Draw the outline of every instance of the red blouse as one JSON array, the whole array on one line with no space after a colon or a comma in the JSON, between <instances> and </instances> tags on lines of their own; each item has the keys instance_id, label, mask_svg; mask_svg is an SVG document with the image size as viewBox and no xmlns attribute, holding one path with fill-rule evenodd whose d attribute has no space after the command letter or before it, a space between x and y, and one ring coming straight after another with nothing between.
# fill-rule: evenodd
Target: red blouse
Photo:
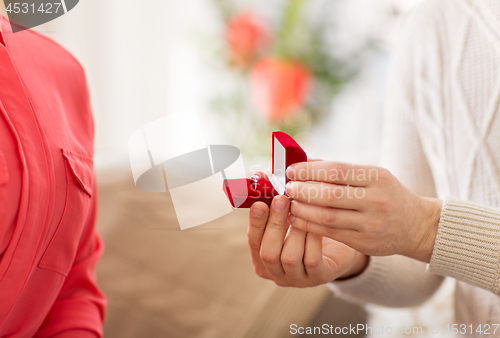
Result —
<instances>
[{"instance_id":1,"label":"red blouse","mask_svg":"<svg viewBox=\"0 0 500 338\"><path fill-rule=\"evenodd\" d=\"M106 299L96 284L95 267L103 251L103 244L95 229L97 193L95 186L93 164L93 124L85 76L81 66L68 52L52 41L30 30L13 34L9 22L0 15L0 267L0 337L49 337L68 330L79 330L93 336L101 336Z\"/></svg>"}]
</instances>

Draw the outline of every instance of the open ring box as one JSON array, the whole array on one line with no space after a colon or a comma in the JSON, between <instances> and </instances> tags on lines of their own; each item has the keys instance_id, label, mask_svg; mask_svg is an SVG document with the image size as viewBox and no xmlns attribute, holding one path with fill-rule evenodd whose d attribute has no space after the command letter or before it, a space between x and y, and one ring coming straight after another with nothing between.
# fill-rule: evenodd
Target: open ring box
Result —
<instances>
[{"instance_id":1,"label":"open ring box","mask_svg":"<svg viewBox=\"0 0 500 338\"><path fill-rule=\"evenodd\" d=\"M285 195L285 186L288 180L286 176L286 169L291 165L295 163L307 161L307 157L304 151L293 138L283 132L272 132L272 174L269 179L263 178L259 178L255 188L252 181L246 178L236 179L226 179L223 183L223 188L226 195L234 208L250 208L254 202L261 201L270 206L273 198L278 195Z\"/></svg>"}]
</instances>

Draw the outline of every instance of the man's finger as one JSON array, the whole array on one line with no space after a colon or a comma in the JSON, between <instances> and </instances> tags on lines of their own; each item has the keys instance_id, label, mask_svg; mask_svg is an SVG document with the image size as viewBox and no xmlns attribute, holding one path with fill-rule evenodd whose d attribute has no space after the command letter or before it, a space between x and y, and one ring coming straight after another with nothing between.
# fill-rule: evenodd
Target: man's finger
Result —
<instances>
[{"instance_id":1,"label":"man's finger","mask_svg":"<svg viewBox=\"0 0 500 338\"><path fill-rule=\"evenodd\" d=\"M304 203L296 200L293 200L291 204L290 214L301 219L324 226L346 229L361 230L365 222L363 214L358 211L333 208Z\"/></svg>"},{"instance_id":2,"label":"man's finger","mask_svg":"<svg viewBox=\"0 0 500 338\"><path fill-rule=\"evenodd\" d=\"M386 169L372 166L368 166L356 165L338 162L320 161L315 161L311 162L305 162L297 163L288 167L286 173L288 178L295 181L314 181L338 184L348 184L354 186L365 186L374 181L378 180L379 176L385 173Z\"/></svg>"},{"instance_id":3,"label":"man's finger","mask_svg":"<svg viewBox=\"0 0 500 338\"><path fill-rule=\"evenodd\" d=\"M305 182L289 181L286 185L286 193L292 198L299 201L312 204L323 206L347 209L357 210L363 207L362 199L366 196L366 191L364 187L356 187L345 185L340 185L321 182Z\"/></svg>"}]
</instances>

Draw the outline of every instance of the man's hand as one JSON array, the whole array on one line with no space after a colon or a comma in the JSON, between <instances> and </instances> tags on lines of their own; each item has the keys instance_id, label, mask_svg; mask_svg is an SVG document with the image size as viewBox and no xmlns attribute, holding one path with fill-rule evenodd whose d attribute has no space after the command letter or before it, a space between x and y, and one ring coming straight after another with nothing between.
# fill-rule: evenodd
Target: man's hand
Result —
<instances>
[{"instance_id":1,"label":"man's hand","mask_svg":"<svg viewBox=\"0 0 500 338\"><path fill-rule=\"evenodd\" d=\"M290 226L287 220L289 213L290 203L288 198L284 196L276 196L273 201L270 209L262 202L253 203L249 215L248 240L252 261L256 272L260 277L273 280L278 286L308 287L330 282L338 278L344 278L358 274L364 269L368 261L368 257L339 242L311 233Z\"/></svg>"},{"instance_id":2,"label":"man's hand","mask_svg":"<svg viewBox=\"0 0 500 338\"><path fill-rule=\"evenodd\" d=\"M367 255L385 255L400 254L429 263L433 248L442 204L440 200L422 197L416 194L401 184L388 170L379 167L361 166L332 162L321 161L321 162L298 163L288 168L287 175L292 181L287 184L286 191L293 199L289 220L293 228L325 236L343 243Z\"/></svg>"}]
</instances>

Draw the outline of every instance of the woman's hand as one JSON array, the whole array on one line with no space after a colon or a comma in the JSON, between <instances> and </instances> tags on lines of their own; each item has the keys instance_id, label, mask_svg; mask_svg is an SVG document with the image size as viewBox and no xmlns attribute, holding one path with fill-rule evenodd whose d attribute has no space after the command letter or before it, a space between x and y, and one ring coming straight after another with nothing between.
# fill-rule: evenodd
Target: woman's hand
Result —
<instances>
[{"instance_id":1,"label":"woman's hand","mask_svg":"<svg viewBox=\"0 0 500 338\"><path fill-rule=\"evenodd\" d=\"M291 181L287 184L286 191L293 198L289 220L294 228L334 239L347 245L367 255L385 255L400 254L429 263L433 248L442 204L440 200L419 196L403 185L387 170L379 167L363 166L323 161L296 164L287 169L287 176Z\"/></svg>"},{"instance_id":2,"label":"woman's hand","mask_svg":"<svg viewBox=\"0 0 500 338\"><path fill-rule=\"evenodd\" d=\"M344 278L358 274L364 269L368 261L366 256L343 244L328 238L301 230L290 226L287 220L290 204L289 199L284 196L278 196L274 198L270 209L262 202L253 203L249 215L248 240L252 261L256 272L260 277L273 280L278 286L308 287L330 282L338 278Z\"/></svg>"}]
</instances>

